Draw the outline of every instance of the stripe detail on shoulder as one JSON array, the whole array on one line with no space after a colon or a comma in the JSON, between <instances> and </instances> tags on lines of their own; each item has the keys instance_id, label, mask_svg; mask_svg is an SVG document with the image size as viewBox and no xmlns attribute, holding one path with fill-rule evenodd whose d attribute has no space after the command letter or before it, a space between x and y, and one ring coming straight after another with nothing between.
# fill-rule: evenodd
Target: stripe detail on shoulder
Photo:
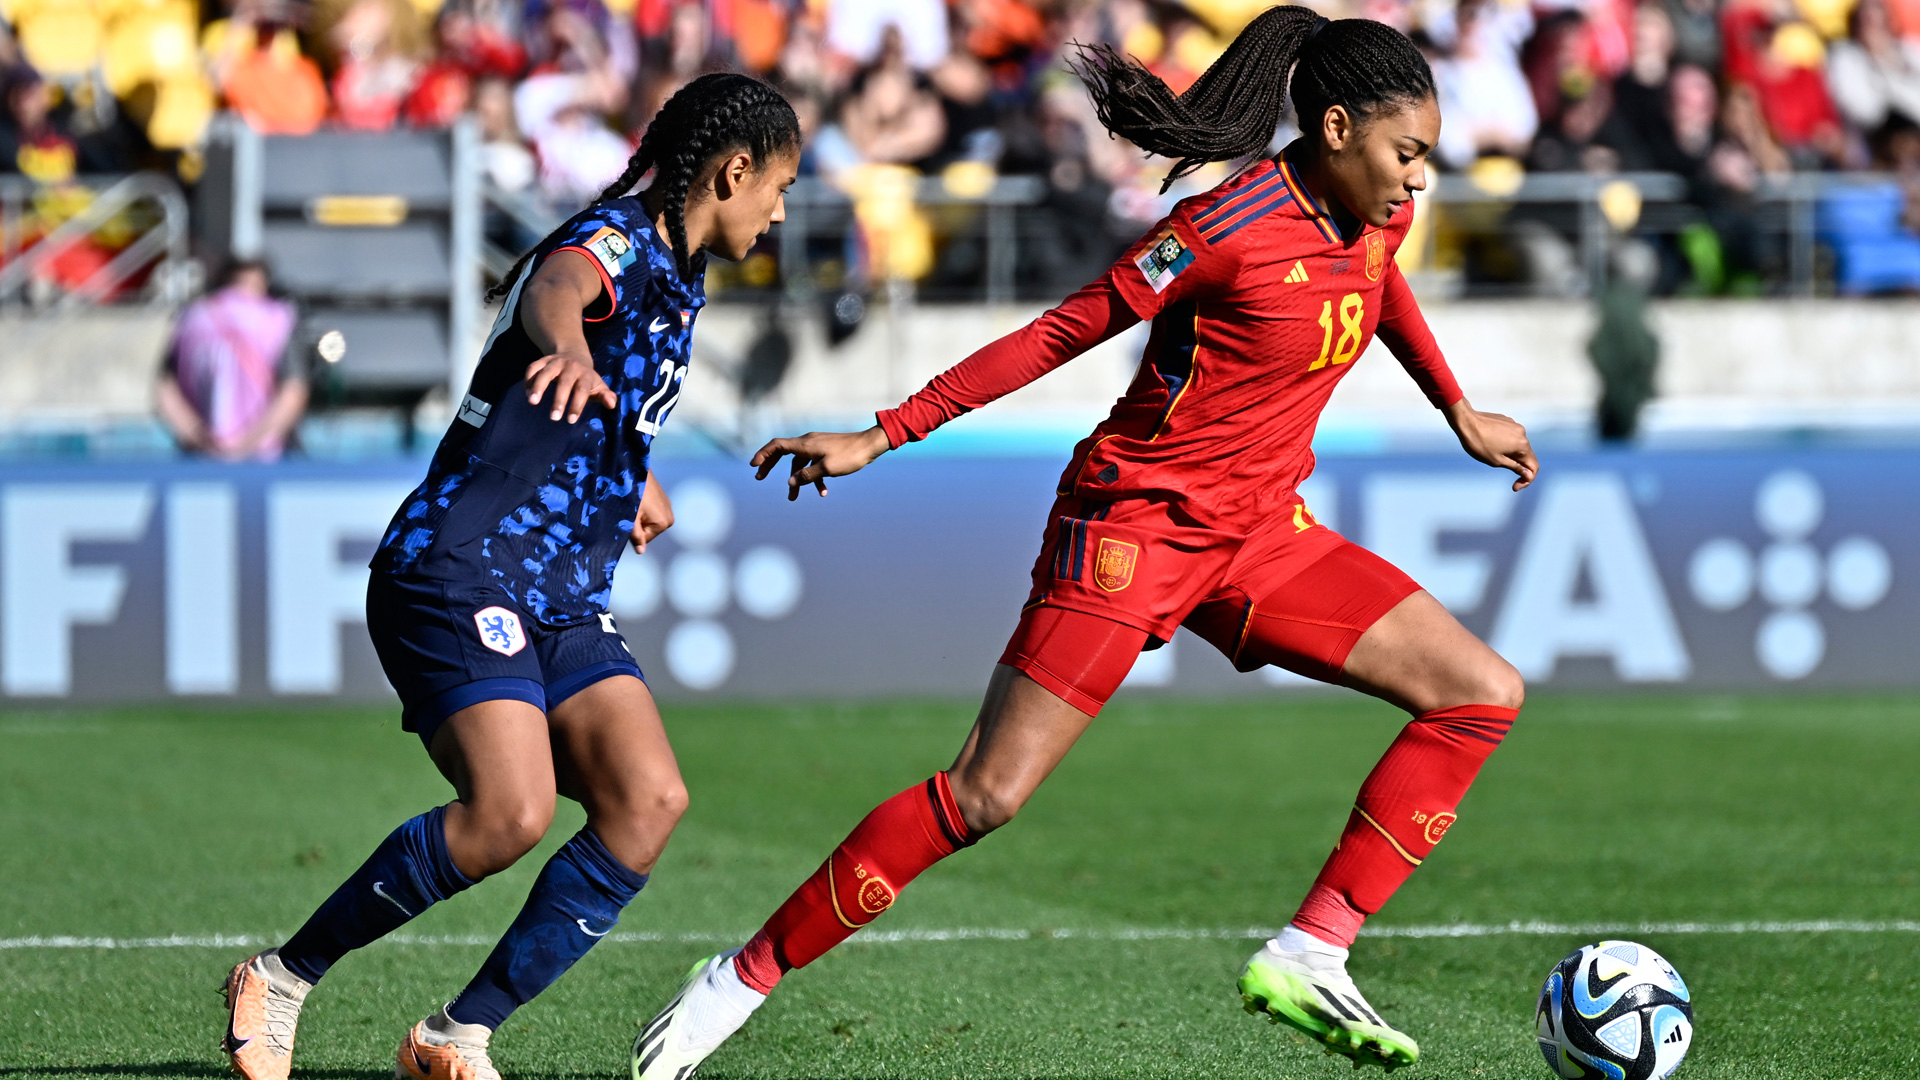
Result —
<instances>
[{"instance_id":1,"label":"stripe detail on shoulder","mask_svg":"<svg viewBox=\"0 0 1920 1080\"><path fill-rule=\"evenodd\" d=\"M1224 196L1192 219L1195 228L1203 240L1214 243L1224 239L1249 223L1267 215L1293 198L1278 170Z\"/></svg>"},{"instance_id":2,"label":"stripe detail on shoulder","mask_svg":"<svg viewBox=\"0 0 1920 1080\"><path fill-rule=\"evenodd\" d=\"M1300 180L1296 171L1283 157L1277 163L1277 173L1282 179L1307 219L1315 225L1325 239L1331 242L1339 242L1341 238L1340 232Z\"/></svg>"}]
</instances>

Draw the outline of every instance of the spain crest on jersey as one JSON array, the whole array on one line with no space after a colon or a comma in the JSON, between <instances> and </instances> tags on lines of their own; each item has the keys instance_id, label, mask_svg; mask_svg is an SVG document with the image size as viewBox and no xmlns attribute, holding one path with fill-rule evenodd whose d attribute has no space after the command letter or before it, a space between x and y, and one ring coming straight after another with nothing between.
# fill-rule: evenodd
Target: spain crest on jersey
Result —
<instances>
[{"instance_id":1,"label":"spain crest on jersey","mask_svg":"<svg viewBox=\"0 0 1920 1080\"><path fill-rule=\"evenodd\" d=\"M1170 226L1136 258L1134 262L1156 294L1164 291L1176 277L1194 262L1194 254Z\"/></svg>"},{"instance_id":2,"label":"spain crest on jersey","mask_svg":"<svg viewBox=\"0 0 1920 1080\"><path fill-rule=\"evenodd\" d=\"M583 246L598 261L609 277L616 278L627 268L633 265L638 259L638 254L626 236L612 227L602 227Z\"/></svg>"},{"instance_id":3,"label":"spain crest on jersey","mask_svg":"<svg viewBox=\"0 0 1920 1080\"><path fill-rule=\"evenodd\" d=\"M1378 281L1383 273L1386 261L1385 239L1383 231L1375 230L1367 235L1365 239L1366 250L1365 275L1369 281Z\"/></svg>"},{"instance_id":4,"label":"spain crest on jersey","mask_svg":"<svg viewBox=\"0 0 1920 1080\"><path fill-rule=\"evenodd\" d=\"M1093 576L1096 584L1106 592L1118 592L1128 587L1132 583L1140 550L1135 544L1108 538L1101 538L1097 550Z\"/></svg>"}]
</instances>

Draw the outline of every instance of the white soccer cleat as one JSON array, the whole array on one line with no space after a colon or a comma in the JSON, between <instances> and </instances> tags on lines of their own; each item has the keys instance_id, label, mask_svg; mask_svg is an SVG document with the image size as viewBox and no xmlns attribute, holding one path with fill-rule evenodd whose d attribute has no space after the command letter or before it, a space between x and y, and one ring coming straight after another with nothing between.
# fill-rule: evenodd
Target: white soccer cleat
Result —
<instances>
[{"instance_id":1,"label":"white soccer cleat","mask_svg":"<svg viewBox=\"0 0 1920 1080\"><path fill-rule=\"evenodd\" d=\"M280 962L275 948L241 961L230 973L224 989L229 1004L229 1026L221 1044L235 1073L249 1080L287 1080L298 1017L312 985L287 970Z\"/></svg>"},{"instance_id":2,"label":"white soccer cleat","mask_svg":"<svg viewBox=\"0 0 1920 1080\"><path fill-rule=\"evenodd\" d=\"M1389 1072L1417 1061L1420 1047L1411 1037L1387 1024L1359 992L1345 970L1345 951L1294 950L1280 948L1278 939L1270 941L1249 959L1238 984L1246 1011L1295 1028L1322 1043L1330 1054L1346 1055L1358 1067L1368 1064L1380 1065Z\"/></svg>"},{"instance_id":3,"label":"white soccer cleat","mask_svg":"<svg viewBox=\"0 0 1920 1080\"><path fill-rule=\"evenodd\" d=\"M492 1031L484 1026L460 1024L449 1018L444 1009L414 1026L403 1040L397 1051L394 1072L395 1080L502 1080L490 1060L488 1044Z\"/></svg>"},{"instance_id":4,"label":"white soccer cleat","mask_svg":"<svg viewBox=\"0 0 1920 1080\"><path fill-rule=\"evenodd\" d=\"M631 1080L689 1080L702 1062L740 1028L766 997L741 982L732 960L742 950L736 949L703 959L692 966L675 997L646 1025L632 1047Z\"/></svg>"}]
</instances>

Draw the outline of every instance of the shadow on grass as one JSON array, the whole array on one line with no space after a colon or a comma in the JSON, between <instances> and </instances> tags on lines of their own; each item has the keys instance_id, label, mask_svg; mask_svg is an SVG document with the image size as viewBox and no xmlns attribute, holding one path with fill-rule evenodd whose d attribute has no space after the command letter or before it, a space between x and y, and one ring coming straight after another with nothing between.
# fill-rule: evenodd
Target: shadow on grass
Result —
<instances>
[{"instance_id":1,"label":"shadow on grass","mask_svg":"<svg viewBox=\"0 0 1920 1080\"><path fill-rule=\"evenodd\" d=\"M135 1080L233 1080L234 1074L226 1065L199 1061L165 1061L141 1063L111 1063L56 1066L0 1066L0 1078L60 1077L71 1078L98 1076L128 1078ZM298 1080L392 1080L392 1067L358 1069L296 1066L294 1073ZM612 1074L601 1072L560 1071L516 1069L516 1080L606 1080Z\"/></svg>"},{"instance_id":2,"label":"shadow on grass","mask_svg":"<svg viewBox=\"0 0 1920 1080\"><path fill-rule=\"evenodd\" d=\"M232 1080L234 1073L223 1064L215 1064L202 1061L164 1061L140 1063L110 1063L58 1066L22 1066L0 1067L0 1077L125 1077L145 1080ZM301 1068L296 1071L305 1080L391 1080L392 1069L355 1069Z\"/></svg>"}]
</instances>

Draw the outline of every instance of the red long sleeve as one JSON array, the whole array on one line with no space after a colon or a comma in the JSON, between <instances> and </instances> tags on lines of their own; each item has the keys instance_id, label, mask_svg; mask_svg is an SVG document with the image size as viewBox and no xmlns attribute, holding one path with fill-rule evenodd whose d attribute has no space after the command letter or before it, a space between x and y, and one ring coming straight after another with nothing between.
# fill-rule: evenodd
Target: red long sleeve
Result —
<instances>
[{"instance_id":1,"label":"red long sleeve","mask_svg":"<svg viewBox=\"0 0 1920 1080\"><path fill-rule=\"evenodd\" d=\"M1383 285L1381 315L1376 328L1376 336L1384 342L1436 408L1446 409L1464 396L1418 306L1410 286L1396 264L1390 258L1387 263L1387 278Z\"/></svg>"},{"instance_id":2,"label":"red long sleeve","mask_svg":"<svg viewBox=\"0 0 1920 1080\"><path fill-rule=\"evenodd\" d=\"M1028 325L985 346L940 375L898 407L875 414L893 448L923 438L944 423L1022 387L1140 321L1114 286L1109 275L1104 275Z\"/></svg>"}]
</instances>

